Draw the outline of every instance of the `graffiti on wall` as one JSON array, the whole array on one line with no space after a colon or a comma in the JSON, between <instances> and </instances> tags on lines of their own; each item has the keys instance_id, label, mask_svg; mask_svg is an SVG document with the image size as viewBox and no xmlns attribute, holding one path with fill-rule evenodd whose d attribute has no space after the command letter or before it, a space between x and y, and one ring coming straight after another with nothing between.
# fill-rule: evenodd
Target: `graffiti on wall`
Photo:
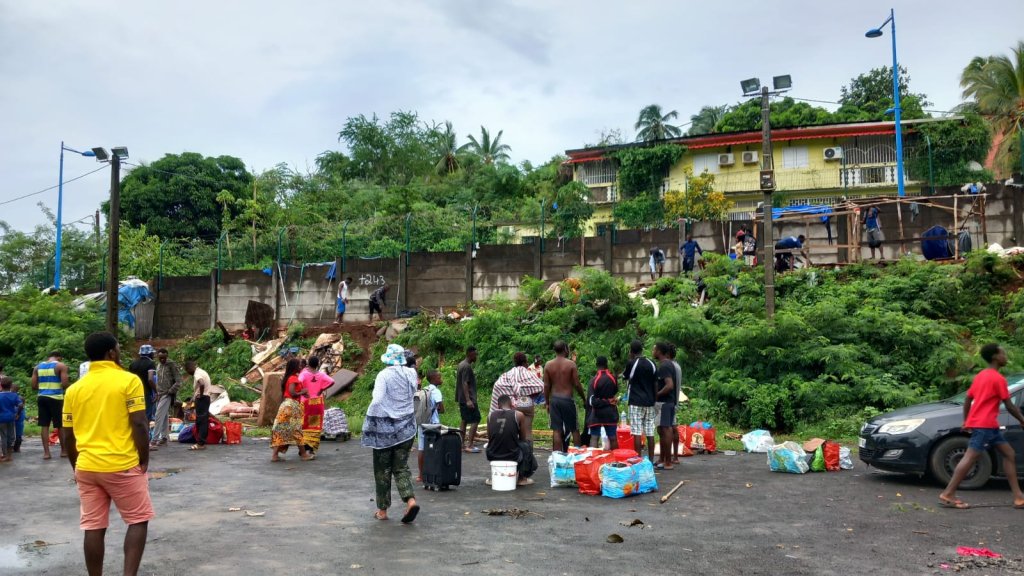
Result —
<instances>
[{"instance_id":1,"label":"graffiti on wall","mask_svg":"<svg viewBox=\"0 0 1024 576\"><path fill-rule=\"evenodd\" d=\"M358 279L360 285L365 286L378 286L382 285L386 283L384 276L379 274L361 274Z\"/></svg>"}]
</instances>

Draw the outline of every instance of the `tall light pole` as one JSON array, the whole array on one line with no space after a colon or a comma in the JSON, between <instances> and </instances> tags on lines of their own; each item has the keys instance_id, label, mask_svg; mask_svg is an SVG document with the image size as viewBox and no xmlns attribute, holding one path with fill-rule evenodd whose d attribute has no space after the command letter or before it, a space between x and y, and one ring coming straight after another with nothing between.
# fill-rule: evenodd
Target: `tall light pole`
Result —
<instances>
[{"instance_id":1,"label":"tall light pole","mask_svg":"<svg viewBox=\"0 0 1024 576\"><path fill-rule=\"evenodd\" d=\"M65 146L62 140L61 146L59 169L58 197L56 221L55 261L53 285L54 290L59 291L61 287L62 238L62 212L64 151L74 152L86 157L92 157L96 154L91 151L79 151Z\"/></svg>"},{"instance_id":2,"label":"tall light pole","mask_svg":"<svg viewBox=\"0 0 1024 576\"><path fill-rule=\"evenodd\" d=\"M896 35L894 9L890 9L890 16L877 28L867 31L865 36L869 38L876 38L882 36L885 25L890 23L890 33L892 41L892 64L894 100L894 113L898 196L905 197L902 135L901 124L901 111L899 77L899 69L897 55Z\"/></svg>"},{"instance_id":3,"label":"tall light pole","mask_svg":"<svg viewBox=\"0 0 1024 576\"><path fill-rule=\"evenodd\" d=\"M759 78L753 78L742 81L741 86L744 96L751 97L760 94L762 118L762 161L760 175L760 188L764 195L762 204L763 208L763 225L765 292L765 300L766 318L772 319L775 311L773 206L772 195L775 190L775 185L771 139L770 114L770 96L780 94L791 89L792 81L789 75L773 77L773 91L766 86L761 87Z\"/></svg>"},{"instance_id":4,"label":"tall light pole","mask_svg":"<svg viewBox=\"0 0 1024 576\"><path fill-rule=\"evenodd\" d=\"M109 237L108 274L106 292L106 330L115 335L117 334L119 304L118 300L119 252L120 189L120 169L121 161L128 158L128 152L127 147L112 147L110 154L103 148L96 148L92 149L98 161L105 162L109 161L111 168L110 202L108 219Z\"/></svg>"}]
</instances>

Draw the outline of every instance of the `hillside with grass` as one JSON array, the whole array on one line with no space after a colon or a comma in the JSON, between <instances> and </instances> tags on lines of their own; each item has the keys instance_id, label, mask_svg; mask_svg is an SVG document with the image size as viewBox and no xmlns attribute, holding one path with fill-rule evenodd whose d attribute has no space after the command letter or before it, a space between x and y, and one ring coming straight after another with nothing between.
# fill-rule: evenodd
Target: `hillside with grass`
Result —
<instances>
[{"instance_id":1,"label":"hillside with grass","mask_svg":"<svg viewBox=\"0 0 1024 576\"><path fill-rule=\"evenodd\" d=\"M516 350L550 359L552 342L564 338L577 356L583 380L593 376L596 356L607 355L614 371L624 368L629 341L640 337L649 351L659 339L676 344L684 371L684 388L692 401L681 411L679 422L707 419L723 427L746 429L764 427L776 432L851 437L864 420L878 412L951 395L965 388L979 366L978 347L992 340L1003 344L1010 354L1010 371L1024 368L1024 296L1020 293L1022 261L977 252L964 263L942 264L906 260L884 266L860 264L833 269L800 270L777 277L777 312L773 321L765 320L762 270L749 270L724 257L710 256L703 277L708 301L697 306L698 285L688 278L662 278L640 298L630 298L626 285L603 272L583 269L578 293L563 285L561 301L545 299L543 284L526 278L521 301L495 300L472 306L469 319L459 322L419 315L398 338L399 344L417 349L424 360L423 369L440 368L444 379L443 391L451 409L441 418L446 425L458 426L458 412L454 407L454 370L468 344L478 347L477 375L481 388L481 404L486 407L492 382L508 367ZM385 342L378 342L352 395L342 403L354 431L359 429ZM657 299L660 310L658 317L642 299ZM546 415L539 411L535 427L546 427Z\"/></svg>"}]
</instances>

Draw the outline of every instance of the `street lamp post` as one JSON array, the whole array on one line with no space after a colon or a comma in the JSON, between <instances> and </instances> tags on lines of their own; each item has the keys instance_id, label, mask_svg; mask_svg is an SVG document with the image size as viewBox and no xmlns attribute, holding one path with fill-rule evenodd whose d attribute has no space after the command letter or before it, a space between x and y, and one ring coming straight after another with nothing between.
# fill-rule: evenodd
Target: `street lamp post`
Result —
<instances>
[{"instance_id":1,"label":"street lamp post","mask_svg":"<svg viewBox=\"0 0 1024 576\"><path fill-rule=\"evenodd\" d=\"M61 287L62 238L62 212L64 151L74 152L86 157L92 157L96 154L91 151L82 152L65 146L62 140L61 145L59 168L58 199L56 220L55 261L53 283L54 290L59 291Z\"/></svg>"},{"instance_id":2,"label":"street lamp post","mask_svg":"<svg viewBox=\"0 0 1024 576\"><path fill-rule=\"evenodd\" d=\"M772 194L775 190L775 185L771 139L770 114L770 96L786 92L791 88L792 82L790 75L773 77L773 91L766 86L761 87L759 78L748 79L741 82L741 88L746 97L760 96L762 117L762 162L760 176L760 188L764 195L762 204L763 208L763 235L764 248L765 304L766 318L770 320L774 317L775 308L774 267L774 234Z\"/></svg>"},{"instance_id":3,"label":"street lamp post","mask_svg":"<svg viewBox=\"0 0 1024 576\"><path fill-rule=\"evenodd\" d=\"M892 42L892 64L894 99L894 104L893 108L895 127L897 178L898 197L905 196L902 136L901 121L901 111L899 77L899 69L897 55L896 35L894 9L891 8L889 18L879 26L866 32L865 36L869 38L876 38L882 36L885 25L890 23L890 34Z\"/></svg>"}]
</instances>

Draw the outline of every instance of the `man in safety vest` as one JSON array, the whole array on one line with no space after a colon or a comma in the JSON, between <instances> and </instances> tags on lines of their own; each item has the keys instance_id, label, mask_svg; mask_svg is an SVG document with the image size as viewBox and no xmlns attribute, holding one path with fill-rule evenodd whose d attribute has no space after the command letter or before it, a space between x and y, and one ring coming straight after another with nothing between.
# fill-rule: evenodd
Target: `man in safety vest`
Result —
<instances>
[{"instance_id":1,"label":"man in safety vest","mask_svg":"<svg viewBox=\"0 0 1024 576\"><path fill-rule=\"evenodd\" d=\"M33 390L38 390L38 422L41 429L41 437L43 444L43 460L51 459L49 436L51 424L58 433L60 441L60 457L67 457L61 426L61 421L63 408L64 392L69 384L68 368L62 361L62 356L58 351L54 351L49 354L47 360L39 364L33 371L31 383Z\"/></svg>"}]
</instances>

